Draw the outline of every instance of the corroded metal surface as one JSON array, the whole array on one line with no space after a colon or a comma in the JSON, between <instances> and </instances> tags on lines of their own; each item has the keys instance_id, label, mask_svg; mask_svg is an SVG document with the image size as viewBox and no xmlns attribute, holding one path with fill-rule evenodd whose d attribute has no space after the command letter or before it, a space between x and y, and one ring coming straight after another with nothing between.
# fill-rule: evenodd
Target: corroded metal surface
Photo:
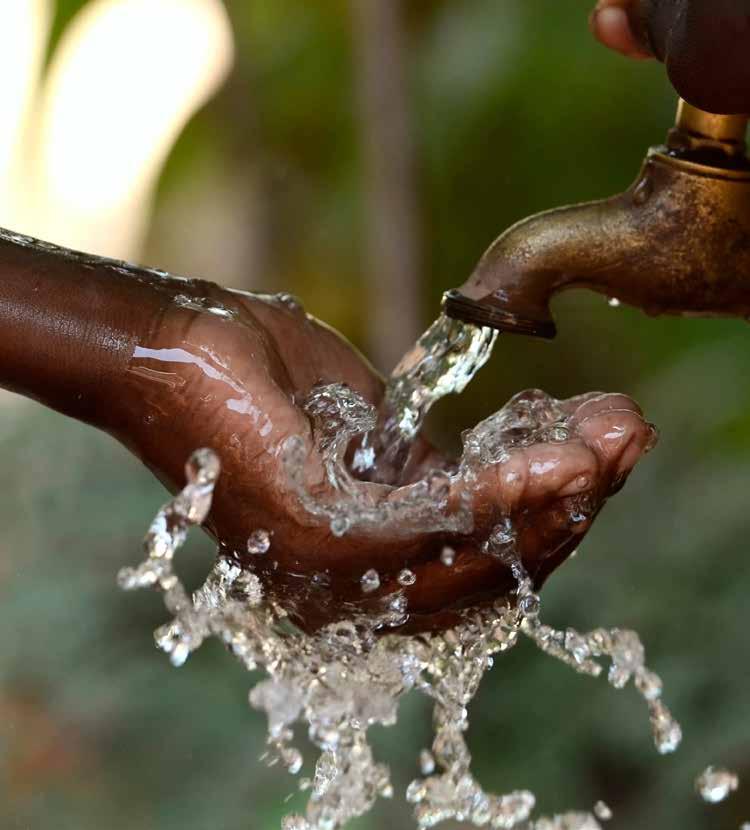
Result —
<instances>
[{"instance_id":1,"label":"corroded metal surface","mask_svg":"<svg viewBox=\"0 0 750 830\"><path fill-rule=\"evenodd\" d=\"M545 337L554 336L555 330L549 307L551 296L568 287L586 287L653 314L750 317L750 167L744 154L721 152L719 140L708 150L703 136L685 130L683 125L670 134L670 146L651 148L635 183L624 193L610 199L553 210L525 219L501 235L484 255L474 273L458 292L449 292L445 299L446 313L465 321ZM737 146L737 123L732 123L729 135L733 146Z\"/></svg>"}]
</instances>

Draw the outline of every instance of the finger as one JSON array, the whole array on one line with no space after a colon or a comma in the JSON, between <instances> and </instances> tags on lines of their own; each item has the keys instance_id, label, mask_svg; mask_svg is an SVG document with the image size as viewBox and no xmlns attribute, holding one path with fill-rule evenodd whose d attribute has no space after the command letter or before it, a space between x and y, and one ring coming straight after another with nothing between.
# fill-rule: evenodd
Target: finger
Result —
<instances>
[{"instance_id":1,"label":"finger","mask_svg":"<svg viewBox=\"0 0 750 830\"><path fill-rule=\"evenodd\" d=\"M644 419L639 408L631 399L621 395L607 395L584 403L576 410L571 419L571 425L597 458L604 484L611 490L612 485L620 486L640 458L654 447L657 439L656 428Z\"/></svg>"},{"instance_id":2,"label":"finger","mask_svg":"<svg viewBox=\"0 0 750 830\"><path fill-rule=\"evenodd\" d=\"M562 443L543 443L516 450L504 462L480 468L475 482L460 481L458 486L461 491L471 488L475 521L478 531L489 530L502 516L515 515L530 509L538 510L557 500L576 495L595 486L599 477L599 462L595 453L578 436Z\"/></svg>"},{"instance_id":3,"label":"finger","mask_svg":"<svg viewBox=\"0 0 750 830\"><path fill-rule=\"evenodd\" d=\"M633 399L626 395L618 393L593 392L574 397L562 402L562 409L569 416L575 416L577 420L582 420L586 416L609 410L628 410L642 416L643 412L640 407Z\"/></svg>"},{"instance_id":4,"label":"finger","mask_svg":"<svg viewBox=\"0 0 750 830\"><path fill-rule=\"evenodd\" d=\"M532 572L541 560L556 554L575 537L581 538L588 530L605 499L621 486L637 462L655 444L655 430L644 419L638 406L626 396L597 394L580 397L562 407L569 414L567 424L571 438L561 443L542 443L515 452L503 463L486 467L480 472L474 504L478 539L504 517L512 517L515 526L517 550Z\"/></svg>"},{"instance_id":5,"label":"finger","mask_svg":"<svg viewBox=\"0 0 750 830\"><path fill-rule=\"evenodd\" d=\"M594 35L603 45L628 57L638 59L646 59L653 56L640 44L632 25L632 16L635 12L637 4L634 0L600 0L590 17L590 27Z\"/></svg>"},{"instance_id":6,"label":"finger","mask_svg":"<svg viewBox=\"0 0 750 830\"><path fill-rule=\"evenodd\" d=\"M654 446L656 433L654 427L645 421L637 404L624 395L597 395L578 398L562 407L568 416L569 439L561 442L546 442L515 450L502 462L480 468L474 480L459 479L456 484L457 496L462 496L470 488L478 528L485 528L498 520L498 515L514 515L530 509L538 509L554 501L588 492L600 499L609 495L614 485L619 486L642 455Z\"/></svg>"},{"instance_id":7,"label":"finger","mask_svg":"<svg viewBox=\"0 0 750 830\"><path fill-rule=\"evenodd\" d=\"M505 562L483 550L482 542L502 516L514 518L515 551L538 586L570 556L587 532L615 482L624 479L641 456L653 445L654 433L635 403L624 395L582 395L564 407L569 416L570 439L560 443L543 443L515 451L504 463L486 466L479 473L474 493L475 535L456 544L453 565L445 565L439 553L443 543L436 544L432 556L408 563L416 578L408 587L400 583L394 574L382 574L380 589L371 601L383 602L394 592L403 592L410 617L407 629L443 628L457 621L460 608L484 603L513 590L515 581Z\"/></svg>"}]
</instances>

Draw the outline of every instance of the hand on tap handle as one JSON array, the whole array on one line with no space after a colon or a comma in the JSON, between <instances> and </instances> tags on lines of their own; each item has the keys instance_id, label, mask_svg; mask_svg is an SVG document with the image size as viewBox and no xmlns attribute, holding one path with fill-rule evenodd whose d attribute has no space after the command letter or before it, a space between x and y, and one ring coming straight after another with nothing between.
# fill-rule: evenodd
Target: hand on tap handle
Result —
<instances>
[{"instance_id":1,"label":"hand on tap handle","mask_svg":"<svg viewBox=\"0 0 750 830\"><path fill-rule=\"evenodd\" d=\"M601 42L621 53L634 58L656 57L664 63L673 86L683 99L704 111L720 114L750 114L750 0L600 0L591 17L592 30Z\"/></svg>"},{"instance_id":2,"label":"hand on tap handle","mask_svg":"<svg viewBox=\"0 0 750 830\"><path fill-rule=\"evenodd\" d=\"M466 534L418 531L356 530L339 537L332 536L329 523L305 511L283 467L280 449L289 435L301 435L308 451L304 474L307 486L322 499L335 498L312 440L311 424L301 404L316 383L346 383L375 405L383 395L383 380L349 343L292 302L227 290L202 280L184 280L114 262L75 255L0 232L0 385L111 433L139 458L174 492L184 486L184 462L195 449L208 446L217 452L223 468L206 528L225 548L246 557L249 534L260 527L271 532L271 551L253 559L267 585L281 592L297 622L311 629L399 587L395 577L406 566L418 576L415 584L405 588L414 628L442 627L455 621L455 608L504 594L515 586L505 566L479 548L501 516L511 514L519 525L519 553L538 585L573 551L607 498L618 489L654 438L635 403L621 396L592 396L567 403L574 437L562 443L542 443L513 452L507 461L484 468L470 494L476 530ZM374 500L408 500L414 482L409 480L388 486L360 482ZM450 467L451 460L421 441L422 470ZM364 598L359 578L372 567L380 572L382 590ZM331 581L325 605L309 589L316 572ZM571 524L571 499L587 497L588 515ZM455 565L447 568L440 559L446 544L456 549ZM455 480L448 500L459 500L468 485Z\"/></svg>"}]
</instances>

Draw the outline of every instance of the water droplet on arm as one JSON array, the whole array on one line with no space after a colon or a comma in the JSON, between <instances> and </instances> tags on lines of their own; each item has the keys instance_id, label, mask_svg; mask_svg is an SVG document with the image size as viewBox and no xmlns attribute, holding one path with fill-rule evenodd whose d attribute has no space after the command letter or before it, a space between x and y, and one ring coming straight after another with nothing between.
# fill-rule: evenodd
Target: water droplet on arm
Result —
<instances>
[{"instance_id":1,"label":"water droplet on arm","mask_svg":"<svg viewBox=\"0 0 750 830\"><path fill-rule=\"evenodd\" d=\"M450 546L445 545L441 552L441 563L448 567L452 567L455 561L456 553L455 549Z\"/></svg>"},{"instance_id":2,"label":"water droplet on arm","mask_svg":"<svg viewBox=\"0 0 750 830\"><path fill-rule=\"evenodd\" d=\"M330 529L334 536L339 537L344 536L349 530L351 526L351 520L346 516L336 516L330 520Z\"/></svg>"},{"instance_id":3,"label":"water droplet on arm","mask_svg":"<svg viewBox=\"0 0 750 830\"><path fill-rule=\"evenodd\" d=\"M380 578L378 573L375 569L370 569L362 575L360 582L363 593L370 593L376 591L380 586Z\"/></svg>"},{"instance_id":4,"label":"water droplet on arm","mask_svg":"<svg viewBox=\"0 0 750 830\"><path fill-rule=\"evenodd\" d=\"M412 570L406 569L402 569L398 575L397 580L400 585L406 587L410 586L415 584L416 580L416 576Z\"/></svg>"}]
</instances>

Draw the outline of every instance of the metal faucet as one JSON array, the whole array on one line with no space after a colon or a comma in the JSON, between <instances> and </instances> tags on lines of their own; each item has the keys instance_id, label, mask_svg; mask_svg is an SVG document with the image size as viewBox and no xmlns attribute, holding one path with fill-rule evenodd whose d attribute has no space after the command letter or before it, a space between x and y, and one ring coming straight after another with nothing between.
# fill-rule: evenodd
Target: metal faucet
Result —
<instances>
[{"instance_id":1,"label":"metal faucet","mask_svg":"<svg viewBox=\"0 0 750 830\"><path fill-rule=\"evenodd\" d=\"M527 218L503 233L489 248L466 284L443 295L444 312L452 318L505 331L551 338L557 333L548 304L555 293L570 287L585 287L652 314L750 317L750 164L745 145L748 116L708 114L680 99L675 126L669 133L665 145L650 148L636 181L627 191L610 199L556 209Z\"/></svg>"}]
</instances>

